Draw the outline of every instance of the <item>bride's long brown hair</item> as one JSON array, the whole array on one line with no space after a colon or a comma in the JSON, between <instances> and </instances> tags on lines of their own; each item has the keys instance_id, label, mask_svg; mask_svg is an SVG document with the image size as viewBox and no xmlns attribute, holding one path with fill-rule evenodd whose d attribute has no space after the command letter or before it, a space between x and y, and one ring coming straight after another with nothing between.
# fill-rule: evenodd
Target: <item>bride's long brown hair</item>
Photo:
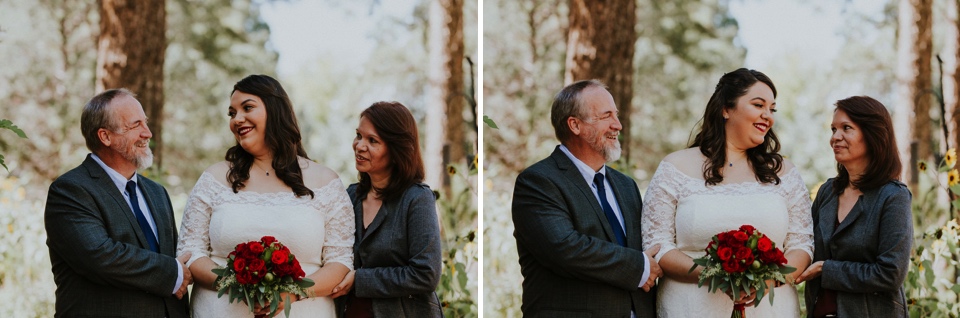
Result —
<instances>
[{"instance_id":1,"label":"bride's long brown hair","mask_svg":"<svg viewBox=\"0 0 960 318\"><path fill-rule=\"evenodd\" d=\"M758 82L765 83L772 91L775 98L777 91L771 79L761 72L744 68L740 68L732 72L724 74L719 81L712 96L708 102L703 116L700 121L702 126L690 147L700 147L700 151L707 159L703 167L703 176L707 185L715 185L723 181L723 176L720 170L727 160L726 155L726 140L725 121L722 110L735 108L738 99L746 94L749 88ZM779 140L771 127L761 144L746 151L747 158L753 167L756 178L759 182L779 184L780 180L778 173L782 167L783 157L779 154L780 148Z\"/></svg>"},{"instance_id":2,"label":"bride's long brown hair","mask_svg":"<svg viewBox=\"0 0 960 318\"><path fill-rule=\"evenodd\" d=\"M302 145L300 130L289 97L278 81L267 75L250 75L236 83L231 94L238 91L257 96L262 100L266 113L266 120L264 140L268 148L272 150L274 155L271 165L277 177L293 190L297 197L308 195L314 198L314 192L304 185L303 176L298 157L309 159ZM225 159L231 164L227 174L227 179L235 193L244 188L254 159L239 143L227 150Z\"/></svg>"}]
</instances>

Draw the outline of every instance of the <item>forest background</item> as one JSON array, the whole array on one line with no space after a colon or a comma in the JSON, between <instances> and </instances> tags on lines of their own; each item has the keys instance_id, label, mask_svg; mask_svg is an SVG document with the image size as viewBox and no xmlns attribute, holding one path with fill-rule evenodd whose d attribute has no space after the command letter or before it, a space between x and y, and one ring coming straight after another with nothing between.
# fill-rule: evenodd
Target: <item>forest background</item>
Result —
<instances>
[{"instance_id":1,"label":"forest background","mask_svg":"<svg viewBox=\"0 0 960 318\"><path fill-rule=\"evenodd\" d=\"M521 278L511 218L511 202L515 178L524 168L548 156L557 144L549 118L552 98L566 83L595 77L607 83L620 112L622 157L609 165L635 178L643 194L662 157L687 147L696 131L705 106L720 76L743 66L760 70L772 78L778 92L775 130L782 143L782 154L797 166L808 188L814 192L824 180L837 174L828 140L835 101L854 95L870 95L885 104L893 114L904 167L903 179L914 193L915 249L906 285L912 317L959 317L957 275L958 255L955 193L960 192L955 152L948 156L948 150L957 147L958 95L958 0L803 0L612 0L604 1L558 0L529 1L487 0L483 1L484 112L498 127L484 130L483 221L484 314L493 317L520 317ZM810 35L831 24L830 36L820 38ZM777 33L785 20L792 24L791 32ZM766 54L749 55L748 46ZM760 6L765 10L742 10Z\"/></svg>"},{"instance_id":2,"label":"forest background","mask_svg":"<svg viewBox=\"0 0 960 318\"><path fill-rule=\"evenodd\" d=\"M189 192L204 168L223 159L226 149L235 143L228 129L226 112L233 84L249 74L265 74L277 77L292 98L309 157L337 171L345 185L357 181L351 145L360 112L375 101L396 100L409 107L418 121L429 184L439 194L438 207L444 239L444 273L438 290L448 318L476 316L478 309L477 175L476 171L478 136L476 93L478 78L478 0L345 1L341 0L294 1L270 0L160 0L138 1L108 0L50 0L28 1L0 0L0 101L0 161L6 169L0 171L0 300L0 317L53 317L54 286L42 218L48 185L59 175L79 165L88 152L79 131L80 111L87 100L104 88L127 87L137 93L150 120L155 167L142 172L165 186L171 195L178 224ZM358 48L344 56L332 53L344 47ZM292 28L273 30L281 23Z\"/></svg>"}]
</instances>

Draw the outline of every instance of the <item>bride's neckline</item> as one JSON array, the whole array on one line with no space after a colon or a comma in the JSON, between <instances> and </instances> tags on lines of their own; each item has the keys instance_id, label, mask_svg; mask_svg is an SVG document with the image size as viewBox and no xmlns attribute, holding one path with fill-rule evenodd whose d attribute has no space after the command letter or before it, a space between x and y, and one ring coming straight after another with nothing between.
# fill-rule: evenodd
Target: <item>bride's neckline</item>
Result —
<instances>
[{"instance_id":1,"label":"bride's neckline","mask_svg":"<svg viewBox=\"0 0 960 318\"><path fill-rule=\"evenodd\" d=\"M671 162L666 161L662 161L662 164L667 167L673 169L677 173L690 180L697 181L705 184L706 180L698 177L691 176L682 171L675 165ZM750 185L763 185L767 183L762 183L756 180L748 180L748 181L725 183L721 183L714 185L709 186L727 186ZM793 166L787 171L782 175L778 176L782 179L781 180L791 175L796 168L796 166Z\"/></svg>"},{"instance_id":2,"label":"bride's neckline","mask_svg":"<svg viewBox=\"0 0 960 318\"><path fill-rule=\"evenodd\" d=\"M289 195L295 195L293 191L271 192L260 192L244 190L240 190L235 194L249 194L266 196ZM222 189L228 190L233 193L232 187L226 185L218 181L211 173L204 171L200 178L203 179L204 177L209 178L211 182L217 185ZM318 192L335 184L335 181L339 181L339 178L333 178L326 184L320 187L316 188L309 188L315 192Z\"/></svg>"}]
</instances>

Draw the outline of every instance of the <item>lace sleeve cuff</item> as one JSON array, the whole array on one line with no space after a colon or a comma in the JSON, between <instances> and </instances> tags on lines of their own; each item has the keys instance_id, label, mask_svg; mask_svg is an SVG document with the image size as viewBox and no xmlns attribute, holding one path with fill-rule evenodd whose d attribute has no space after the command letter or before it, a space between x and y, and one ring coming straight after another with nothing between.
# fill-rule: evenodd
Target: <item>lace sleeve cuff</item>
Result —
<instances>
[{"instance_id":1,"label":"lace sleeve cuff","mask_svg":"<svg viewBox=\"0 0 960 318\"><path fill-rule=\"evenodd\" d=\"M324 265L332 262L344 264L349 270L353 270L352 253L352 247L327 246L323 248L324 260Z\"/></svg>"}]
</instances>

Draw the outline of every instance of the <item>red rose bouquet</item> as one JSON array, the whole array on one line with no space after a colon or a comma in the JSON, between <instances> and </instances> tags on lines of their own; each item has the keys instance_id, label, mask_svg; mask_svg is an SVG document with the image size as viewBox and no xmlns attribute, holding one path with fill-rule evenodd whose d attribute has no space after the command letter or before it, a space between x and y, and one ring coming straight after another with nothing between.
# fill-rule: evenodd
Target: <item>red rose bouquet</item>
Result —
<instances>
[{"instance_id":1,"label":"red rose bouquet","mask_svg":"<svg viewBox=\"0 0 960 318\"><path fill-rule=\"evenodd\" d=\"M789 267L783 253L773 241L750 225L743 225L739 229L720 233L712 237L711 241L705 249L706 255L693 260L695 264L688 272L693 272L698 265L704 267L699 276L698 287L708 284L710 293L719 289L733 296L734 299L739 299L741 293L750 293L752 288L756 290L755 306L759 305L767 290L766 280L773 280L780 283L789 283L784 275L794 272L797 268ZM733 318L744 318L744 306L736 303L732 314ZM774 290L770 289L770 303L773 304Z\"/></svg>"},{"instance_id":2,"label":"red rose bouquet","mask_svg":"<svg viewBox=\"0 0 960 318\"><path fill-rule=\"evenodd\" d=\"M244 300L252 313L255 309L255 305L265 308L269 304L270 318L276 313L278 305L281 300L280 293L284 292L306 297L305 288L315 285L313 281L304 277L305 275L297 259L288 248L271 236L263 236L260 241L252 241L238 244L235 249L228 255L226 267L211 270L218 276L214 284L218 292L218 298L228 292L230 304L237 300ZM290 299L286 296L284 309L285 315L289 318Z\"/></svg>"}]
</instances>

